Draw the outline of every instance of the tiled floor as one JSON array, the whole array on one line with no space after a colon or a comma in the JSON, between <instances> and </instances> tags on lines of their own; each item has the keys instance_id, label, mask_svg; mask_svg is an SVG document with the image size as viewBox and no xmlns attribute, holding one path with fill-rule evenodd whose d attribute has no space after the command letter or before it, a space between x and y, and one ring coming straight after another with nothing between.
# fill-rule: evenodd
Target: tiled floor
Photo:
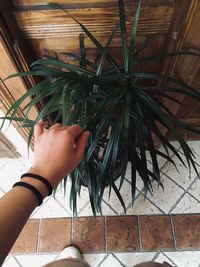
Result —
<instances>
[{"instance_id":1,"label":"tiled floor","mask_svg":"<svg viewBox=\"0 0 200 267\"><path fill-rule=\"evenodd\" d=\"M148 194L144 201L143 185L139 179L137 185L137 195L134 207L131 206L130 191L130 169L127 170L126 179L121 191L127 208L128 208L126 216L116 196L112 193L108 202L108 191L104 193L103 212L104 217L98 217L94 221L89 203L87 188L83 188L78 204L78 219L71 218L72 214L68 201L59 187L55 197L49 197L44 201L43 205L35 210L5 262L2 267L33 266L41 266L55 259L63 247L71 243L81 248L84 254L84 258L94 267L105 267L132 266L142 261L154 260L158 262L168 261L172 266L189 267L200 267L200 181L193 170L190 175L184 167L178 163L179 174L172 165L168 165L165 161L161 160L162 172L162 180L165 191L155 185L153 195ZM19 180L20 175L31 166L31 161L24 157L14 159L9 157L6 151L0 150L0 197L10 189L15 182ZM188 142L195 154L197 163L200 163L200 141L190 141ZM67 195L69 197L70 183L68 180Z\"/></svg>"}]
</instances>

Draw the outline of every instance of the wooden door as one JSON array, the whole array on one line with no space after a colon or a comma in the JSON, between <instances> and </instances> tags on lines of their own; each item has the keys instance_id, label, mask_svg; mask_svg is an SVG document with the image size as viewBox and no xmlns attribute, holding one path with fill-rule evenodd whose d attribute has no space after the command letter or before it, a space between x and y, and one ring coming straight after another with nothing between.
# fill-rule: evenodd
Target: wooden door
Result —
<instances>
[{"instance_id":1,"label":"wooden door","mask_svg":"<svg viewBox=\"0 0 200 267\"><path fill-rule=\"evenodd\" d=\"M181 49L200 51L200 39L199 35L200 25L200 2L197 0L143 0L139 22L137 44L138 47L145 46L144 55L151 55L180 50ZM78 53L79 47L78 35L82 32L79 26L68 16L61 10L51 6L45 5L43 0L1 0L2 5L6 3L10 3L9 14L15 19L20 30L20 36L29 46L28 50L30 55L37 58L43 55L52 55L66 61L73 60L66 56L65 52L74 52ZM53 2L59 3L90 30L104 46L118 18L118 0L103 0L99 1L95 0L54 0ZM155 64L146 64L144 68L148 71L153 71L165 73L172 75L176 74L191 83L199 84L199 60L193 57L188 58L184 57L180 59L176 58L158 62ZM191 119L194 114L188 112L191 100L185 99L181 99L184 103L188 102L184 110L179 109L171 103L169 104L174 113L177 113L181 119ZM127 26L130 33L131 25L136 7L137 0L126 0ZM121 55L121 41L118 33L111 44L112 52L120 61ZM91 59L98 53L89 39L85 37L88 58ZM199 110L199 104L195 103L195 112ZM189 71L184 66L188 65L192 66ZM19 96L24 92L18 91ZM6 26L10 29L12 25Z\"/></svg>"}]
</instances>

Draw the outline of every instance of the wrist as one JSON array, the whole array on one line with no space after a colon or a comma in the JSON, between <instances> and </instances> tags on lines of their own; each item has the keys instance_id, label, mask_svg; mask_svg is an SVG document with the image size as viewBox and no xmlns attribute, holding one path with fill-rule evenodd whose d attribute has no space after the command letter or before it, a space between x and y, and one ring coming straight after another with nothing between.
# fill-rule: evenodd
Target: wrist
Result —
<instances>
[{"instance_id":1,"label":"wrist","mask_svg":"<svg viewBox=\"0 0 200 267\"><path fill-rule=\"evenodd\" d=\"M38 206L40 206L43 202L44 197L42 195L39 191L35 186L31 185L31 183L22 181L18 182L13 185L13 188L18 187L22 187L27 189L33 193L33 194L36 198L38 202Z\"/></svg>"},{"instance_id":2,"label":"wrist","mask_svg":"<svg viewBox=\"0 0 200 267\"><path fill-rule=\"evenodd\" d=\"M33 166L26 172L29 173L30 173L38 175L43 177L50 183L53 188L58 185L55 184L56 177L55 179L54 175L50 172L49 172L47 167L43 168L39 168L35 166Z\"/></svg>"},{"instance_id":3,"label":"wrist","mask_svg":"<svg viewBox=\"0 0 200 267\"><path fill-rule=\"evenodd\" d=\"M43 199L49 195L49 192L47 186L40 180L32 178L32 177L25 176L23 177L22 177L21 181L24 182L25 182L35 187L41 194L42 195ZM31 169L26 173L32 173L40 175L42 174L37 173Z\"/></svg>"}]
</instances>

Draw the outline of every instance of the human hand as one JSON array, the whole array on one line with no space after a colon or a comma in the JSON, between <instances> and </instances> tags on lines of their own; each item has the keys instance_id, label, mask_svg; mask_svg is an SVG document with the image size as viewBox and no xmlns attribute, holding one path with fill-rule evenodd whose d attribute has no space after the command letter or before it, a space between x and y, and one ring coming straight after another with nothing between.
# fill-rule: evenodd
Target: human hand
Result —
<instances>
[{"instance_id":1,"label":"human hand","mask_svg":"<svg viewBox=\"0 0 200 267\"><path fill-rule=\"evenodd\" d=\"M87 143L88 138L90 133L88 131L84 132L82 128L78 125L67 126L63 127L58 122L49 129L45 131L44 127L48 125L47 122L40 121L35 127L34 132L35 141L34 142L34 158L32 167L29 172L35 173L44 177L50 182L53 187L57 186L59 182L73 170L80 163L83 158Z\"/></svg>"}]
</instances>

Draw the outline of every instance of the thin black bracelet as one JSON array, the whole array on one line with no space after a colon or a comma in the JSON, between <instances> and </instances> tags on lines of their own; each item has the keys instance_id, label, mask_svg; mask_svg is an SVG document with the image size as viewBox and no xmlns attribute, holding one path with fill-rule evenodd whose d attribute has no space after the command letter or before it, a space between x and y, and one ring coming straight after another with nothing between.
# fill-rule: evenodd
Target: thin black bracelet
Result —
<instances>
[{"instance_id":1,"label":"thin black bracelet","mask_svg":"<svg viewBox=\"0 0 200 267\"><path fill-rule=\"evenodd\" d=\"M43 202L43 198L41 194L35 187L30 184L23 182L18 182L14 184L13 187L13 188L17 186L21 186L26 188L33 192L35 195L38 201L38 206L40 206Z\"/></svg>"},{"instance_id":2,"label":"thin black bracelet","mask_svg":"<svg viewBox=\"0 0 200 267\"><path fill-rule=\"evenodd\" d=\"M21 178L22 179L24 177L29 177L34 178L38 180L39 180L45 184L48 190L48 195L49 197L52 193L53 189L51 185L48 180L41 176L36 174L30 173L26 173L22 175Z\"/></svg>"}]
</instances>

